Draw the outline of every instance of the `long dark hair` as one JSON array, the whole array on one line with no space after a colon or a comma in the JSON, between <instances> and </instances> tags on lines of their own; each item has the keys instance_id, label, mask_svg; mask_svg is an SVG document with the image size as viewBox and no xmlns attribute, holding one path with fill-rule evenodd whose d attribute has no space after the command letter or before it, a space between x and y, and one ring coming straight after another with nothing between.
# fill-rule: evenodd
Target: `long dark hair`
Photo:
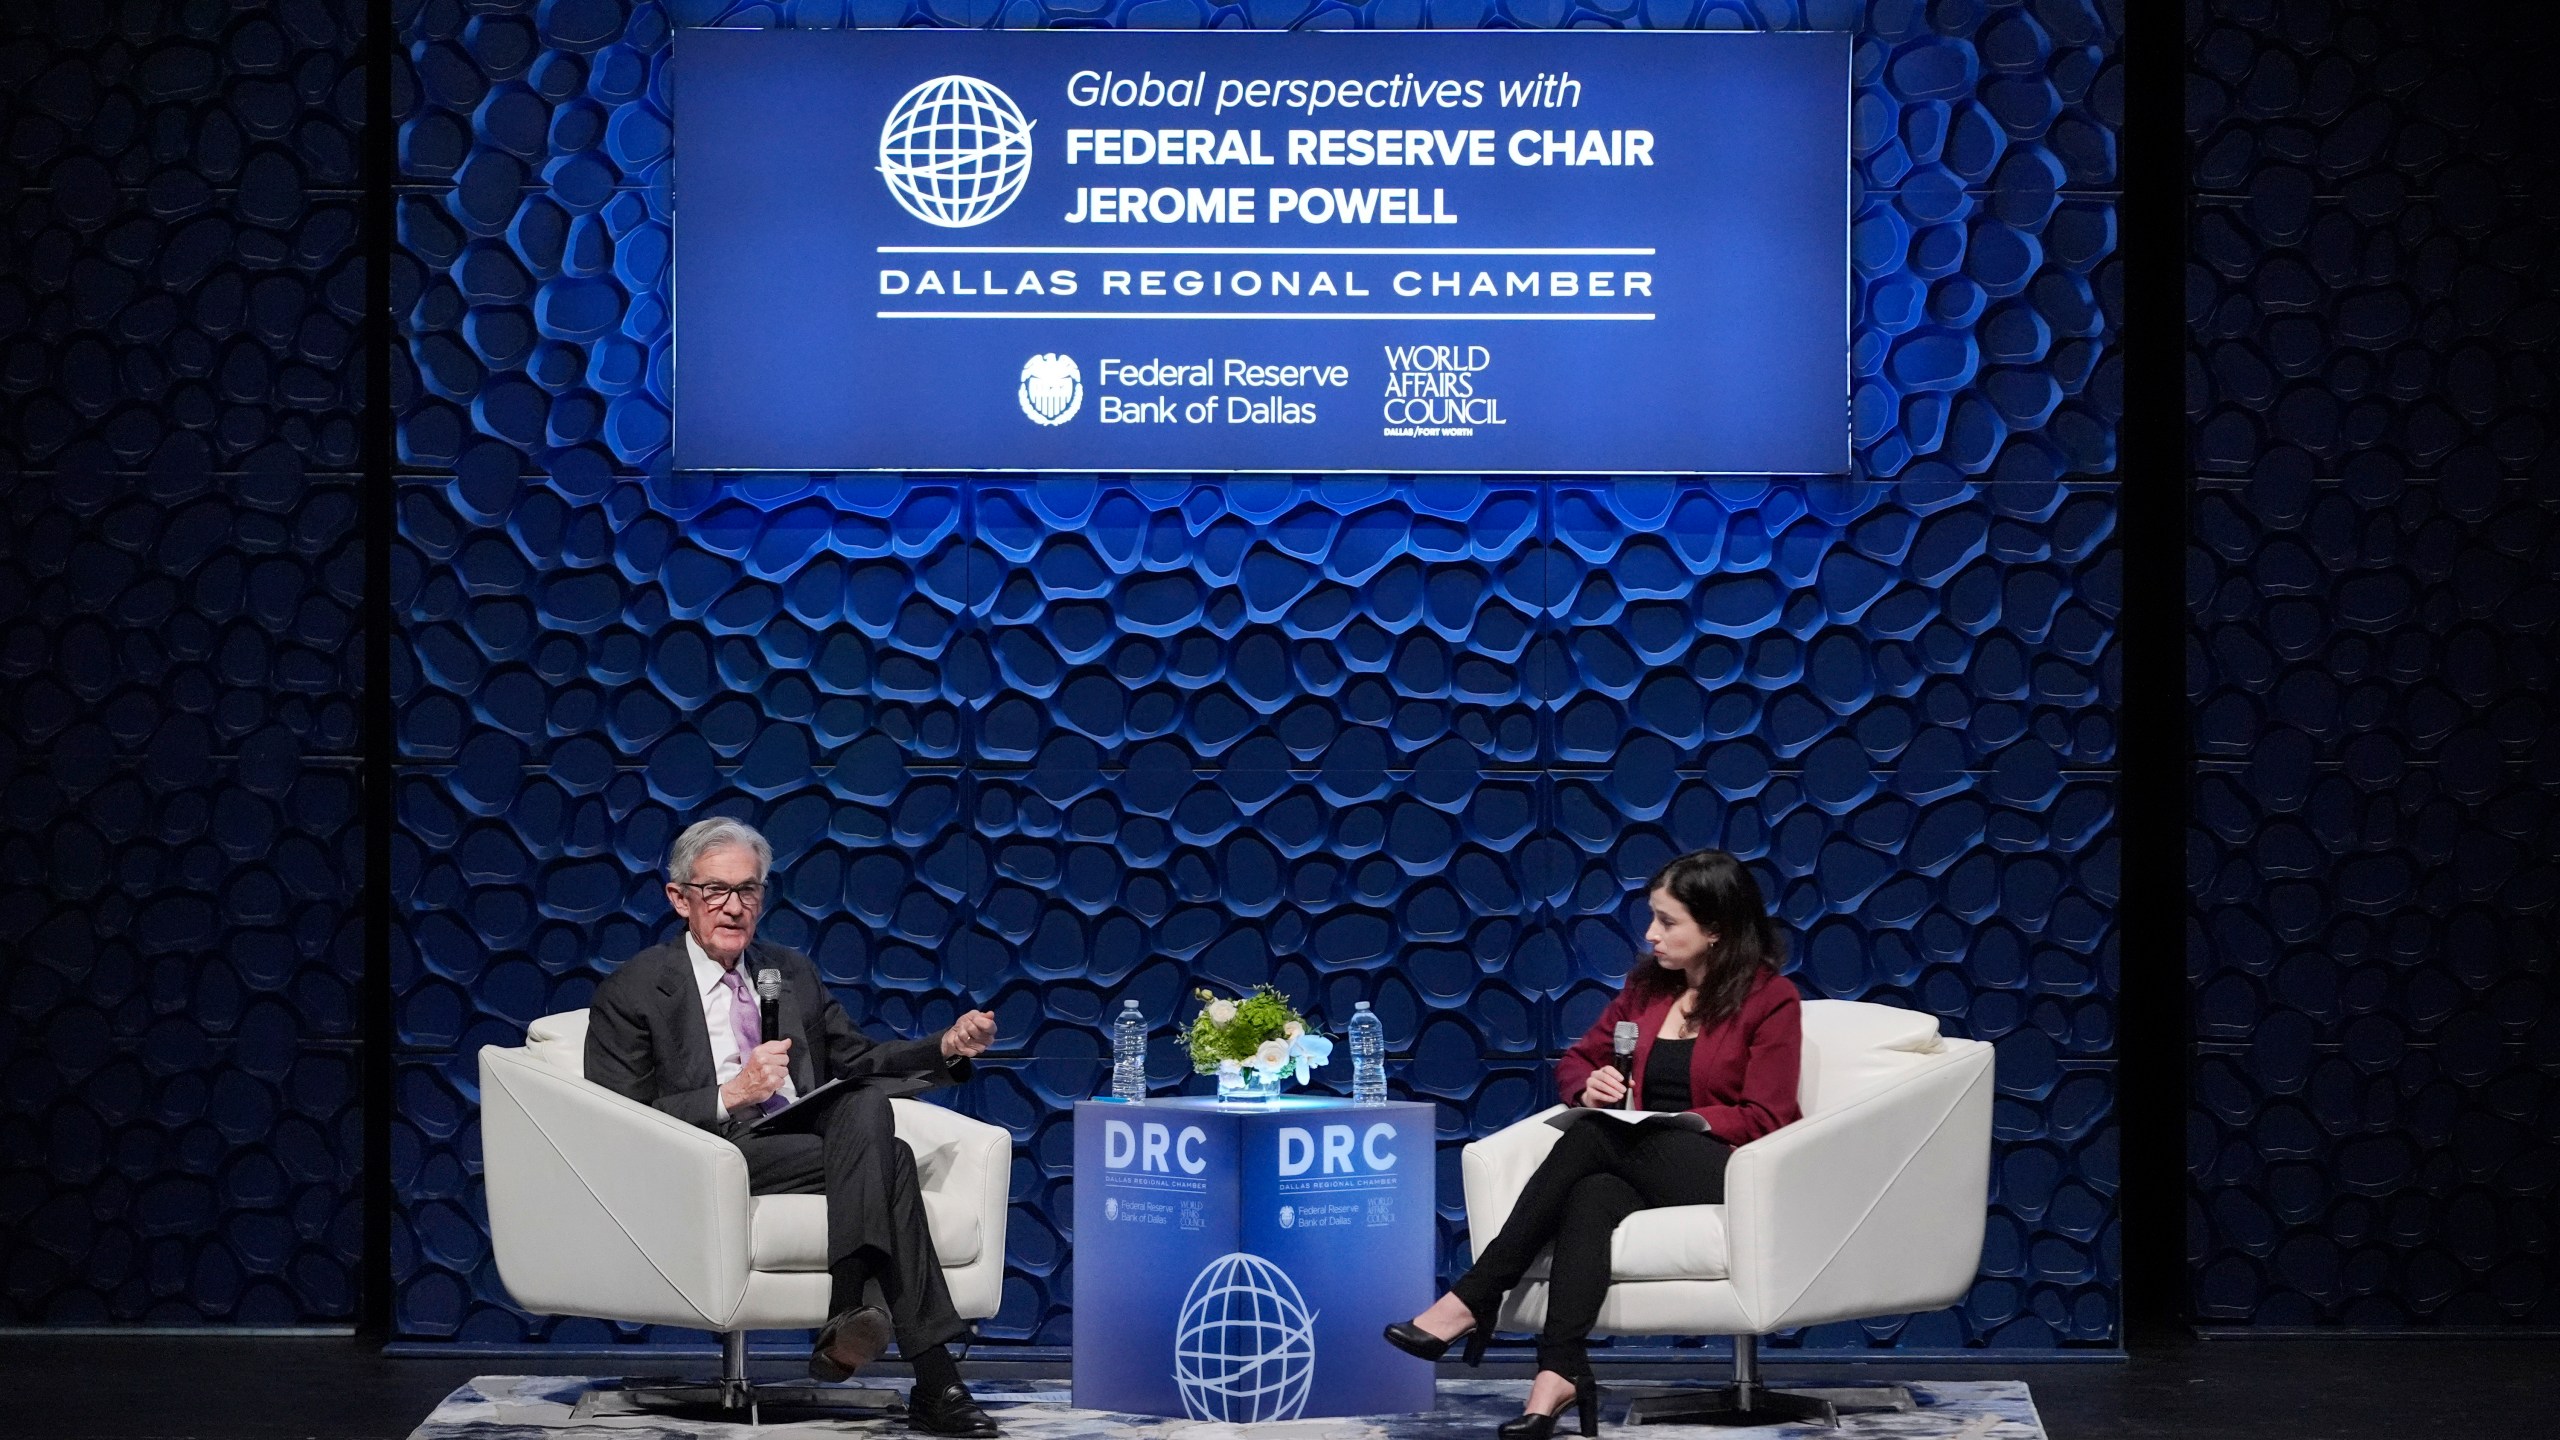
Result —
<instances>
[{"instance_id":1,"label":"long dark hair","mask_svg":"<svg viewBox=\"0 0 2560 1440\"><path fill-rule=\"evenodd\" d=\"M1784 941L1750 872L1730 853L1709 848L1680 856L1665 864L1649 883L1646 895L1665 890L1703 928L1717 935L1695 987L1685 972L1665 967L1647 957L1640 960L1629 981L1631 990L1644 1001L1685 990L1687 1014L1701 1032L1736 1015L1764 971L1775 972L1785 957Z\"/></svg>"}]
</instances>

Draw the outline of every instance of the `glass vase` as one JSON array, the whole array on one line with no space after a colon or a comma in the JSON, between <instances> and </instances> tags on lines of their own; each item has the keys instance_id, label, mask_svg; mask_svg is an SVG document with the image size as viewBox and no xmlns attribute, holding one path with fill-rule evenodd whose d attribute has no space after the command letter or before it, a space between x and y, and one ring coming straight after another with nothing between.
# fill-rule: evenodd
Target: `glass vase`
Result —
<instances>
[{"instance_id":1,"label":"glass vase","mask_svg":"<svg viewBox=\"0 0 2560 1440\"><path fill-rule=\"evenodd\" d=\"M1267 1076L1255 1068L1249 1066L1234 1074L1221 1072L1218 1077L1218 1099L1220 1103L1255 1104L1267 1102L1278 1097L1282 1089L1284 1072L1273 1072Z\"/></svg>"}]
</instances>

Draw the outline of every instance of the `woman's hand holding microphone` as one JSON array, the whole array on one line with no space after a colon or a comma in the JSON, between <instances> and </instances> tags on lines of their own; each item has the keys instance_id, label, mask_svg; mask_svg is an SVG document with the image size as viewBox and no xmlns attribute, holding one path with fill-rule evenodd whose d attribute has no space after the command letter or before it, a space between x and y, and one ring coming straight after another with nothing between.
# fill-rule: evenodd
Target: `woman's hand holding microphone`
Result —
<instances>
[{"instance_id":1,"label":"woman's hand holding microphone","mask_svg":"<svg viewBox=\"0 0 2560 1440\"><path fill-rule=\"evenodd\" d=\"M1579 1104L1586 1108L1620 1108L1630 1093L1626 1075L1632 1071L1638 1047L1639 1026L1632 1021L1620 1021L1614 1026L1612 1050L1615 1064L1596 1068L1586 1081Z\"/></svg>"},{"instance_id":2,"label":"woman's hand holding microphone","mask_svg":"<svg viewBox=\"0 0 2560 1440\"><path fill-rule=\"evenodd\" d=\"M1612 1066L1604 1066L1592 1071L1585 1084L1579 1103L1586 1108L1615 1108L1627 1097L1628 1089L1626 1081L1618 1069Z\"/></svg>"}]
</instances>

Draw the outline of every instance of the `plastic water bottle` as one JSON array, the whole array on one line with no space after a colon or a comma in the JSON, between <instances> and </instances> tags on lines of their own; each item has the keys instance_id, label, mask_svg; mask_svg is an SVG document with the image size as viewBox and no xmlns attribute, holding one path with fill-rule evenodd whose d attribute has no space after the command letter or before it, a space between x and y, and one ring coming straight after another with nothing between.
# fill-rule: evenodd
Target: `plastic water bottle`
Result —
<instances>
[{"instance_id":1,"label":"plastic water bottle","mask_svg":"<svg viewBox=\"0 0 2560 1440\"><path fill-rule=\"evenodd\" d=\"M1139 1101L1145 1099L1147 1091L1146 1073L1147 1029L1137 999L1127 1000L1114 1025L1112 1089L1113 1098L1120 1101Z\"/></svg>"},{"instance_id":2,"label":"plastic water bottle","mask_svg":"<svg viewBox=\"0 0 2560 1440\"><path fill-rule=\"evenodd\" d=\"M1353 1100L1356 1105L1374 1105L1387 1103L1385 1056L1382 1023L1367 1001L1357 1003L1348 1026L1348 1039L1353 1065Z\"/></svg>"}]
</instances>

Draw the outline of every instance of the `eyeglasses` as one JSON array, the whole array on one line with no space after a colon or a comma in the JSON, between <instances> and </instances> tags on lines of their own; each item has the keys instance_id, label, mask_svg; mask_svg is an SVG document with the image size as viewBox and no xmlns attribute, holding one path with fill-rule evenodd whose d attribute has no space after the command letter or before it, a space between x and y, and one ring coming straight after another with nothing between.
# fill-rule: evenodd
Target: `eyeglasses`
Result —
<instances>
[{"instance_id":1,"label":"eyeglasses","mask_svg":"<svg viewBox=\"0 0 2560 1440\"><path fill-rule=\"evenodd\" d=\"M715 882L706 883L678 882L684 888L694 891L700 901L713 910L725 909L733 898L739 901L745 910L752 912L760 909L767 888L760 882L750 882L734 886Z\"/></svg>"}]
</instances>

